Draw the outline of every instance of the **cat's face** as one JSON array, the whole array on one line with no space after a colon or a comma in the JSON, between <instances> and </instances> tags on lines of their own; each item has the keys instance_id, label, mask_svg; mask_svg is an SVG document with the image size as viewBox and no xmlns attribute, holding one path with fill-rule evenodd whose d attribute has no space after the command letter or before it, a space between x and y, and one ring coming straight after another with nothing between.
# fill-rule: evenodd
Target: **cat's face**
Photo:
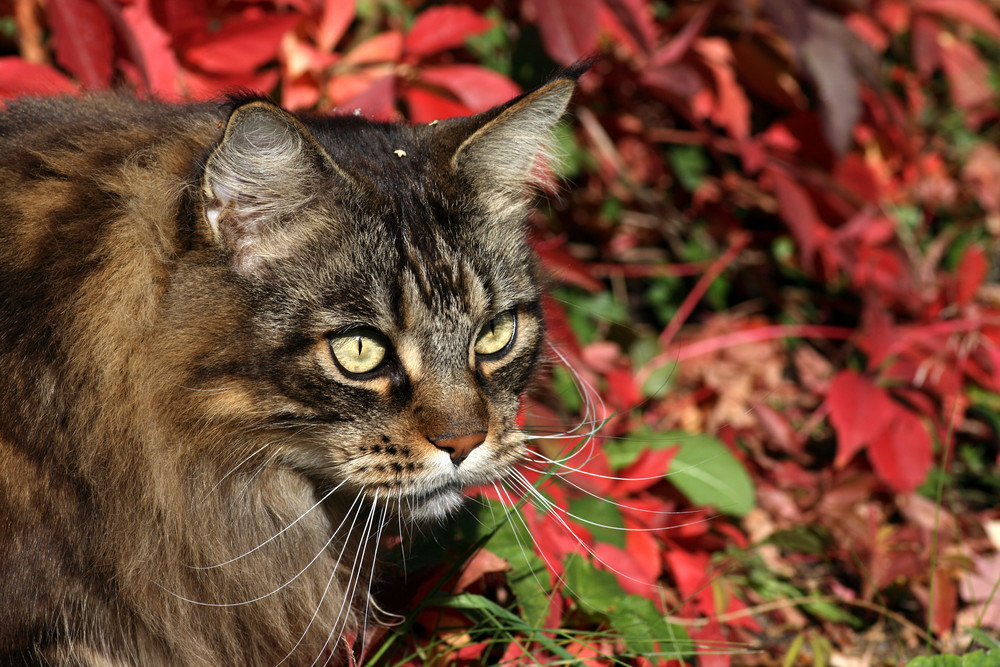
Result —
<instances>
[{"instance_id":1,"label":"cat's face","mask_svg":"<svg viewBox=\"0 0 1000 667\"><path fill-rule=\"evenodd\" d=\"M515 423L521 396L540 358L543 330L536 263L524 237L525 185L542 142L568 102L572 81L559 80L517 103L479 117L416 127L377 125L358 120L300 122L264 102L251 102L235 109L224 138L206 162L201 215L211 244L221 249L237 303L233 338L202 361L203 387L238 387L254 406L255 434L233 458L256 455L303 472L322 491L337 488L341 498L364 497L412 519L443 517L458 507L467 488L496 481L520 459L524 441ZM231 359L251 357L253 363L231 363Z\"/></svg>"}]
</instances>

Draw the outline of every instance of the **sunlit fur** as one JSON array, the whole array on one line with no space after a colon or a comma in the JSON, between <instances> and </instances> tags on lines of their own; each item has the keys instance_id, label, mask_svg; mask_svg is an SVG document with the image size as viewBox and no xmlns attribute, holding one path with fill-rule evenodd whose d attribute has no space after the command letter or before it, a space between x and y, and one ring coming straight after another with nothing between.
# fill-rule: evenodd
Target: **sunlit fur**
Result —
<instances>
[{"instance_id":1,"label":"sunlit fur","mask_svg":"<svg viewBox=\"0 0 1000 667\"><path fill-rule=\"evenodd\" d=\"M266 665L341 662L374 605L368 592L384 530L447 517L460 505L467 487L495 483L525 458L524 436L514 424L521 396L542 356L543 328L536 263L525 242L526 185L548 135L567 105L579 67L526 96L479 116L417 126L372 123L362 118L297 118L260 99L174 107L115 95L13 102L0 118L0 483L0 663L87 665ZM347 374L330 353L329 338L361 327L378 332L391 345L385 363L366 375ZM516 337L504 351L477 359L473 346L483 325L507 310L517 315ZM461 461L433 442L481 432L486 438Z\"/></svg>"}]
</instances>

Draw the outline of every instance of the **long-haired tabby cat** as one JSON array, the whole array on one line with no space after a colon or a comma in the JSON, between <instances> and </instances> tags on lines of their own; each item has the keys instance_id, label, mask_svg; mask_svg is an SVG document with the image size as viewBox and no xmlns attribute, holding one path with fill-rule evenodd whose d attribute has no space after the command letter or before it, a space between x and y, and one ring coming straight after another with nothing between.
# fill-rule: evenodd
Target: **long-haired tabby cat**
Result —
<instances>
[{"instance_id":1,"label":"long-haired tabby cat","mask_svg":"<svg viewBox=\"0 0 1000 667\"><path fill-rule=\"evenodd\" d=\"M585 66L568 69L538 90L477 116L414 126L371 122L360 117L298 117L260 99L173 106L112 95L11 102L0 116L0 590L0 661L4 664L117 665L278 665L342 659L344 638L358 632L366 607L375 548L386 529L446 517L461 504L465 489L505 476L523 455L523 438L515 423L519 401L539 358L543 333L537 265L525 241L526 183Z\"/></svg>"}]
</instances>

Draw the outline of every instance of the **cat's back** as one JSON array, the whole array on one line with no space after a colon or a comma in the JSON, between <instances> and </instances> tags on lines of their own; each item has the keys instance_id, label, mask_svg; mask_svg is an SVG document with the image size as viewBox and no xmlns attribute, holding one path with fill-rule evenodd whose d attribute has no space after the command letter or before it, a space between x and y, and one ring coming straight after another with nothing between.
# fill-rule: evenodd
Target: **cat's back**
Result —
<instances>
[{"instance_id":1,"label":"cat's back","mask_svg":"<svg viewBox=\"0 0 1000 667\"><path fill-rule=\"evenodd\" d=\"M204 130L224 118L223 104L212 102L180 105L140 99L125 93L103 92L81 96L25 97L8 101L0 114L0 146L13 153L0 154L0 164L8 166L20 151L33 152L87 146L92 148L134 146L179 134L205 135Z\"/></svg>"}]
</instances>

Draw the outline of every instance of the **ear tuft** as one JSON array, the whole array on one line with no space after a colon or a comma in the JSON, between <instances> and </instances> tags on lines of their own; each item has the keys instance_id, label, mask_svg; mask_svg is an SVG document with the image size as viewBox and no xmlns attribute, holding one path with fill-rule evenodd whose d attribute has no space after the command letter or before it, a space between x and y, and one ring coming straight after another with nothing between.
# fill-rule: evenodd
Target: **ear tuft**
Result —
<instances>
[{"instance_id":1,"label":"ear tuft","mask_svg":"<svg viewBox=\"0 0 1000 667\"><path fill-rule=\"evenodd\" d=\"M538 163L551 163L555 158L550 149L553 128L565 112L575 87L576 80L590 64L582 63L562 72L548 83L536 90L512 101L508 105L484 114L488 119L460 144L452 159L452 166L455 171L464 175L475 185L489 208L496 213L526 206L526 192L534 183L534 171Z\"/></svg>"},{"instance_id":2,"label":"ear tuft","mask_svg":"<svg viewBox=\"0 0 1000 667\"><path fill-rule=\"evenodd\" d=\"M252 101L236 108L231 115L221 141L208 158L202 180L204 216L214 240L229 252L236 269L248 272L271 258L287 255L294 232L294 219L315 197L326 172L325 164L330 159L299 121L275 105L264 101Z\"/></svg>"}]
</instances>

